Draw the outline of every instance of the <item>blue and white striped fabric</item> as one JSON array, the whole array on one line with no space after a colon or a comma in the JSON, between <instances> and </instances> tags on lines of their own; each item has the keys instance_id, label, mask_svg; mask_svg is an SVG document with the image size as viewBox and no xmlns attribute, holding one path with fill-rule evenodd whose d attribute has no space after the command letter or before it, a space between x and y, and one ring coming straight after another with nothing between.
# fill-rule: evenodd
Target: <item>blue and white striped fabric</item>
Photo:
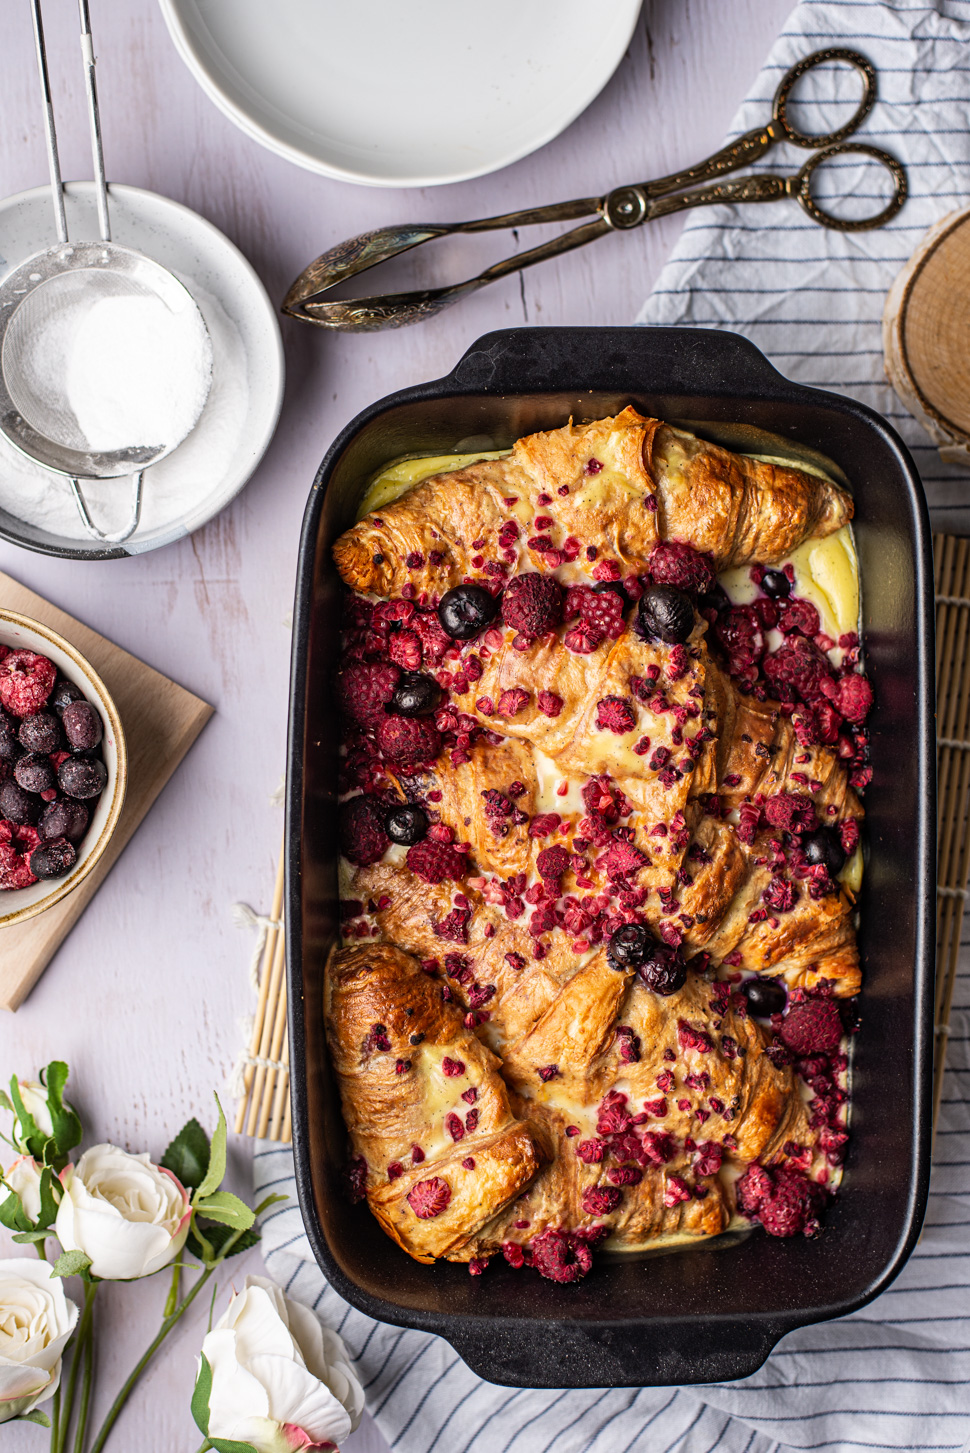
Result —
<instances>
[{"instance_id":1,"label":"blue and white striped fabric","mask_svg":"<svg viewBox=\"0 0 970 1453\"><path fill-rule=\"evenodd\" d=\"M499 1388L477 1379L447 1344L436 1338L375 1323L347 1305L323 1280L302 1230L289 1150L265 1142L256 1147L256 1191L286 1191L291 1199L264 1219L263 1248L270 1273L343 1335L367 1392L367 1407L392 1448L403 1453L715 1453L852 1453L856 1450L970 1453L970 931L968 927L953 1010L948 1067L927 1220L921 1242L894 1286L856 1316L796 1332L785 1338L759 1373L742 1382L701 1388L551 1392ZM798 57L831 42L865 51L879 69L882 96L864 132L906 162L913 195L902 214L884 231L852 235L829 232L814 225L790 202L738 209L712 209L691 218L641 318L649 323L725 326L747 334L792 378L854 394L890 418L913 449L936 512L938 529L970 529L968 476L944 465L883 381L880 319L885 292L925 229L948 211L970 201L970 0L805 0L797 7L739 115L734 135L765 120L778 77ZM816 93L820 127L835 124ZM785 160L800 165L805 156L790 148ZM850 179L857 199L868 185Z\"/></svg>"}]
</instances>

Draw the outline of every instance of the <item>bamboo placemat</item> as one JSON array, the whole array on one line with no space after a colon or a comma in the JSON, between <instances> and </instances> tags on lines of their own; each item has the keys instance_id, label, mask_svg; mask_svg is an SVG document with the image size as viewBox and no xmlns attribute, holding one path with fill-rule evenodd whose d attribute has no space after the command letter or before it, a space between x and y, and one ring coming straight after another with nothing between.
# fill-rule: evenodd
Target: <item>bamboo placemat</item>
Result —
<instances>
[{"instance_id":1,"label":"bamboo placemat","mask_svg":"<svg viewBox=\"0 0 970 1453\"><path fill-rule=\"evenodd\" d=\"M937 951L933 1120L935 1125L941 1097L951 1009L970 874L970 659L970 538L934 535L936 631L938 791L938 830ZM262 926L261 959L257 1008L248 1054L243 1057L242 1097L237 1111L236 1132L290 1142L289 1061L284 963L285 931L282 919L283 865L281 857L270 917L251 919Z\"/></svg>"}]
</instances>

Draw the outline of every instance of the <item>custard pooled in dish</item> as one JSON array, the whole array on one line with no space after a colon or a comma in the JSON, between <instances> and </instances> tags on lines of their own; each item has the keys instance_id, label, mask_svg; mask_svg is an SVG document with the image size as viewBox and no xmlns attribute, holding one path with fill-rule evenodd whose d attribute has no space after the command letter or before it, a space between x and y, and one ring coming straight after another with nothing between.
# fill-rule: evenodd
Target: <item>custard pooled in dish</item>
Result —
<instances>
[{"instance_id":1,"label":"custard pooled in dish","mask_svg":"<svg viewBox=\"0 0 970 1453\"><path fill-rule=\"evenodd\" d=\"M845 1152L846 1030L861 982L852 908L861 876L859 795L869 780L865 723L872 693L859 668L858 592L849 495L823 475L732 453L628 408L616 417L521 438L507 455L395 466L369 492L374 506L333 549L348 595L336 698L345 723L341 788L341 943L328 962L325 1015L351 1145L350 1182L397 1244L422 1262L445 1256L479 1273L493 1254L562 1282L588 1272L595 1247L623 1251L688 1242L757 1221L772 1235L816 1234Z\"/></svg>"}]
</instances>

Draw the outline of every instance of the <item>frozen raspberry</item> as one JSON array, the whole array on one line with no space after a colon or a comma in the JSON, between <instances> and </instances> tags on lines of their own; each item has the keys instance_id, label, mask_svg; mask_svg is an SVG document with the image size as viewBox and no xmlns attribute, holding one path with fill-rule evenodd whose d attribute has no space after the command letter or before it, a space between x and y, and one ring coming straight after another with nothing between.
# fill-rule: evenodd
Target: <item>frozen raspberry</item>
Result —
<instances>
[{"instance_id":1,"label":"frozen raspberry","mask_svg":"<svg viewBox=\"0 0 970 1453\"><path fill-rule=\"evenodd\" d=\"M542 850L538 855L536 861L536 867L542 879L557 883L570 865L571 856L567 849L558 845Z\"/></svg>"},{"instance_id":2,"label":"frozen raspberry","mask_svg":"<svg viewBox=\"0 0 970 1453\"><path fill-rule=\"evenodd\" d=\"M818 1232L818 1213L824 1203L825 1192L801 1172L789 1167L780 1167L772 1170L772 1186L755 1215L769 1235L780 1237L790 1237L800 1233L811 1235Z\"/></svg>"},{"instance_id":3,"label":"frozen raspberry","mask_svg":"<svg viewBox=\"0 0 970 1453\"><path fill-rule=\"evenodd\" d=\"M336 694L338 706L349 718L362 725L373 725L383 719L385 705L389 704L400 675L399 667L390 663L378 663L351 661L338 674L336 681Z\"/></svg>"},{"instance_id":4,"label":"frozen raspberry","mask_svg":"<svg viewBox=\"0 0 970 1453\"><path fill-rule=\"evenodd\" d=\"M407 1199L415 1215L420 1219L431 1219L442 1213L450 1203L451 1191L449 1184L443 1178L436 1176L429 1179L417 1182L408 1194Z\"/></svg>"},{"instance_id":5,"label":"frozen raspberry","mask_svg":"<svg viewBox=\"0 0 970 1453\"><path fill-rule=\"evenodd\" d=\"M715 570L711 555L698 553L689 544L672 541L660 543L654 547L649 558L648 569L654 583L673 586L691 595L703 595L711 590L715 582Z\"/></svg>"},{"instance_id":6,"label":"frozen raspberry","mask_svg":"<svg viewBox=\"0 0 970 1453\"><path fill-rule=\"evenodd\" d=\"M425 718L412 718L396 716L383 716L377 727L377 743L383 755L393 761L404 761L431 764L441 751L441 736L433 724Z\"/></svg>"},{"instance_id":7,"label":"frozen raspberry","mask_svg":"<svg viewBox=\"0 0 970 1453\"><path fill-rule=\"evenodd\" d=\"M576 654L587 655L592 653L606 638L605 632L597 627L586 622L582 622L565 633L564 640L565 647Z\"/></svg>"},{"instance_id":8,"label":"frozen raspberry","mask_svg":"<svg viewBox=\"0 0 970 1453\"><path fill-rule=\"evenodd\" d=\"M802 702L792 713L792 722L797 740L801 746L826 745L835 745L843 719L830 701L819 700L811 708Z\"/></svg>"},{"instance_id":9,"label":"frozen raspberry","mask_svg":"<svg viewBox=\"0 0 970 1453\"><path fill-rule=\"evenodd\" d=\"M714 627L714 633L728 660L728 667L731 675L741 675L757 663L764 651L764 639L760 619L756 610L750 606L735 606L724 612L718 618Z\"/></svg>"},{"instance_id":10,"label":"frozen raspberry","mask_svg":"<svg viewBox=\"0 0 970 1453\"><path fill-rule=\"evenodd\" d=\"M603 589L597 590L587 586L571 587L566 594L564 618L568 621L578 618L581 626L595 631L601 640L607 636L615 640L624 633L625 626L623 617L627 599L618 589Z\"/></svg>"},{"instance_id":11,"label":"frozen raspberry","mask_svg":"<svg viewBox=\"0 0 970 1453\"><path fill-rule=\"evenodd\" d=\"M549 835L558 829L562 820L559 814L554 813L539 814L532 818L528 831L531 838L541 838Z\"/></svg>"},{"instance_id":12,"label":"frozen raspberry","mask_svg":"<svg viewBox=\"0 0 970 1453\"><path fill-rule=\"evenodd\" d=\"M636 723L636 719L631 702L626 698L618 696L608 696L597 701L596 725L598 730L607 730L621 735L632 731Z\"/></svg>"},{"instance_id":13,"label":"frozen raspberry","mask_svg":"<svg viewBox=\"0 0 970 1453\"><path fill-rule=\"evenodd\" d=\"M814 997L791 1006L782 1023L779 1033L784 1045L799 1058L827 1052L836 1049L842 1037L843 1029L838 1007L833 999Z\"/></svg>"},{"instance_id":14,"label":"frozen raspberry","mask_svg":"<svg viewBox=\"0 0 970 1453\"><path fill-rule=\"evenodd\" d=\"M406 866L414 873L430 884L436 884L449 880L460 880L467 869L467 857L451 844L442 843L429 837L407 849Z\"/></svg>"},{"instance_id":15,"label":"frozen raspberry","mask_svg":"<svg viewBox=\"0 0 970 1453\"><path fill-rule=\"evenodd\" d=\"M0 890L11 890L27 887L38 880L31 871L28 859L17 852L15 847L9 843L1 843L0 848Z\"/></svg>"},{"instance_id":16,"label":"frozen raspberry","mask_svg":"<svg viewBox=\"0 0 970 1453\"><path fill-rule=\"evenodd\" d=\"M502 617L505 624L528 638L534 639L554 629L562 618L564 593L560 584L553 576L531 573L514 577L505 589L502 600Z\"/></svg>"},{"instance_id":17,"label":"frozen raspberry","mask_svg":"<svg viewBox=\"0 0 970 1453\"><path fill-rule=\"evenodd\" d=\"M617 1188L597 1185L588 1187L584 1191L582 1197L582 1208L588 1215L607 1215L616 1210L622 1201L622 1191Z\"/></svg>"},{"instance_id":18,"label":"frozen raspberry","mask_svg":"<svg viewBox=\"0 0 970 1453\"><path fill-rule=\"evenodd\" d=\"M684 1202L690 1201L692 1197L691 1189L682 1177L675 1175L665 1176L665 1182L663 1194L663 1204L666 1208L671 1209Z\"/></svg>"},{"instance_id":19,"label":"frozen raspberry","mask_svg":"<svg viewBox=\"0 0 970 1453\"><path fill-rule=\"evenodd\" d=\"M811 639L818 634L820 629L820 619L818 611L815 606L803 598L792 597L777 602L778 628L786 636L797 632Z\"/></svg>"},{"instance_id":20,"label":"frozen raspberry","mask_svg":"<svg viewBox=\"0 0 970 1453\"><path fill-rule=\"evenodd\" d=\"M0 701L5 709L18 718L28 717L39 711L46 703L54 686L56 675L55 666L45 657L23 649L9 653L0 665Z\"/></svg>"},{"instance_id":21,"label":"frozen raspberry","mask_svg":"<svg viewBox=\"0 0 970 1453\"><path fill-rule=\"evenodd\" d=\"M417 612L410 624L421 640L425 662L432 666L440 663L446 651L454 645L453 641L442 628L435 612Z\"/></svg>"},{"instance_id":22,"label":"frozen raspberry","mask_svg":"<svg viewBox=\"0 0 970 1453\"><path fill-rule=\"evenodd\" d=\"M769 1175L760 1165L752 1164L736 1183L737 1206L740 1213L751 1218L755 1216L771 1191L772 1183Z\"/></svg>"},{"instance_id":23,"label":"frozen raspberry","mask_svg":"<svg viewBox=\"0 0 970 1453\"><path fill-rule=\"evenodd\" d=\"M499 698L497 708L497 714L510 719L516 716L527 704L529 700L529 693L523 689L516 687L503 692Z\"/></svg>"},{"instance_id":24,"label":"frozen raspberry","mask_svg":"<svg viewBox=\"0 0 970 1453\"><path fill-rule=\"evenodd\" d=\"M562 1231L551 1229L532 1239L531 1248L535 1268L543 1277L559 1283L570 1283L582 1278L591 1268L592 1258L589 1248L584 1243Z\"/></svg>"},{"instance_id":25,"label":"frozen raspberry","mask_svg":"<svg viewBox=\"0 0 970 1453\"><path fill-rule=\"evenodd\" d=\"M864 721L873 703L873 693L869 683L865 677L857 673L849 673L841 678L838 684L837 706L843 717L854 724L859 725Z\"/></svg>"},{"instance_id":26,"label":"frozen raspberry","mask_svg":"<svg viewBox=\"0 0 970 1453\"><path fill-rule=\"evenodd\" d=\"M391 661L406 671L418 671L422 663L422 652L421 639L414 630L402 630L391 636L388 651Z\"/></svg>"},{"instance_id":27,"label":"frozen raspberry","mask_svg":"<svg viewBox=\"0 0 970 1453\"><path fill-rule=\"evenodd\" d=\"M798 900L798 893L793 884L779 875L774 875L763 893L762 899L765 904L776 912L786 912L791 910Z\"/></svg>"},{"instance_id":28,"label":"frozen raspberry","mask_svg":"<svg viewBox=\"0 0 970 1453\"><path fill-rule=\"evenodd\" d=\"M811 832L817 825L814 805L808 794L779 793L767 799L763 806L763 813L769 824L776 828L794 833Z\"/></svg>"},{"instance_id":29,"label":"frozen raspberry","mask_svg":"<svg viewBox=\"0 0 970 1453\"><path fill-rule=\"evenodd\" d=\"M637 871L648 863L648 859L635 845L616 839L610 846L607 856L606 868L608 877L612 880Z\"/></svg>"},{"instance_id":30,"label":"frozen raspberry","mask_svg":"<svg viewBox=\"0 0 970 1453\"><path fill-rule=\"evenodd\" d=\"M762 670L770 686L780 699L786 701L803 700L813 706L826 697L822 682L832 682L830 664L812 640L794 634L775 652L763 657Z\"/></svg>"},{"instance_id":31,"label":"frozen raspberry","mask_svg":"<svg viewBox=\"0 0 970 1453\"><path fill-rule=\"evenodd\" d=\"M362 794L352 798L342 806L340 813L340 836L342 853L352 862L363 867L373 864L382 857L390 842L385 827L385 815L383 807L373 796Z\"/></svg>"},{"instance_id":32,"label":"frozen raspberry","mask_svg":"<svg viewBox=\"0 0 970 1453\"><path fill-rule=\"evenodd\" d=\"M710 1053L714 1047L712 1039L706 1031L700 1030L681 1019L678 1023L678 1039L682 1049L693 1050L703 1053Z\"/></svg>"},{"instance_id":33,"label":"frozen raspberry","mask_svg":"<svg viewBox=\"0 0 970 1453\"><path fill-rule=\"evenodd\" d=\"M677 1153L677 1144L675 1139L669 1132L647 1131L642 1138L643 1149L649 1162L655 1165L660 1165L672 1161Z\"/></svg>"},{"instance_id":34,"label":"frozen raspberry","mask_svg":"<svg viewBox=\"0 0 970 1453\"><path fill-rule=\"evenodd\" d=\"M554 692L543 690L538 693L537 702L538 709L541 713L551 718L558 717L562 710L564 703L563 698Z\"/></svg>"}]
</instances>

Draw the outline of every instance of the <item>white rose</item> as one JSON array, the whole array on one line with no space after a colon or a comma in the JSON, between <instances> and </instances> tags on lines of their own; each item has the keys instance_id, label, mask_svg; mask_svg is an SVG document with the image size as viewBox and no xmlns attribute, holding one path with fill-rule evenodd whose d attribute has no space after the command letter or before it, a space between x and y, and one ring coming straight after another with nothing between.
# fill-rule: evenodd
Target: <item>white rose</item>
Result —
<instances>
[{"instance_id":1,"label":"white rose","mask_svg":"<svg viewBox=\"0 0 970 1453\"><path fill-rule=\"evenodd\" d=\"M357 1428L364 1406L363 1390L351 1368L341 1338L323 1326L309 1309L285 1296L277 1285L263 1277L247 1276L244 1291L233 1295L224 1315L204 1339L202 1350L213 1371L209 1404L209 1437L247 1441L260 1453L280 1453L337 1446Z\"/></svg>"},{"instance_id":2,"label":"white rose","mask_svg":"<svg viewBox=\"0 0 970 1453\"><path fill-rule=\"evenodd\" d=\"M39 1081L18 1081L18 1088L25 1109L33 1118L40 1133L46 1137L53 1135L53 1126L48 1101L47 1091ZM15 1121L14 1132L16 1138L20 1138L23 1133L19 1121Z\"/></svg>"},{"instance_id":3,"label":"white rose","mask_svg":"<svg viewBox=\"0 0 970 1453\"><path fill-rule=\"evenodd\" d=\"M79 1250L91 1258L91 1274L104 1279L131 1279L149 1275L170 1263L182 1248L187 1237L190 1217L189 1195L172 1174L152 1164L147 1153L134 1155L107 1143L88 1148L75 1166L68 1166L61 1174L63 1193L55 1224L55 1233L65 1251Z\"/></svg>"},{"instance_id":4,"label":"white rose","mask_svg":"<svg viewBox=\"0 0 970 1453\"><path fill-rule=\"evenodd\" d=\"M3 1177L7 1186L19 1196L26 1216L32 1222L36 1222L40 1216L41 1206L40 1186L41 1176L41 1167L29 1156L25 1155L13 1162Z\"/></svg>"},{"instance_id":5,"label":"white rose","mask_svg":"<svg viewBox=\"0 0 970 1453\"><path fill-rule=\"evenodd\" d=\"M54 1277L49 1263L31 1258L0 1259L0 1424L28 1412L56 1391L60 1377L62 1352L75 1327L78 1315L78 1308L65 1297L62 1278Z\"/></svg>"}]
</instances>

